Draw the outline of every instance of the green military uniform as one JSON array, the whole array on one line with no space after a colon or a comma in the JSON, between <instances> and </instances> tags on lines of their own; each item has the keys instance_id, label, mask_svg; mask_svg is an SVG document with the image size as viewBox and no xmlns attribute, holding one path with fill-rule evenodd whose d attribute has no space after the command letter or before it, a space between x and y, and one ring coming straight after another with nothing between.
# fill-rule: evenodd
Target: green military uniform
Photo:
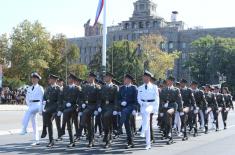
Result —
<instances>
[{"instance_id":1,"label":"green military uniform","mask_svg":"<svg viewBox=\"0 0 235 155\"><path fill-rule=\"evenodd\" d=\"M81 94L81 88L75 85L69 85L65 87L64 88L61 97L61 111L63 111L63 115L62 132L63 136L65 133L65 127L67 123L67 128L70 140L70 145L69 143L68 147L74 146L74 142L72 130L72 118L74 114L75 114L78 107L79 104L80 106Z\"/></svg>"},{"instance_id":2,"label":"green military uniform","mask_svg":"<svg viewBox=\"0 0 235 155\"><path fill-rule=\"evenodd\" d=\"M217 118L217 114L216 112L218 109L218 104L214 93L210 92L205 92L205 97L208 104L208 108L212 108L212 110L214 117L215 121ZM205 127L205 133L209 132L208 131L208 119L209 115L206 116ZM216 124L217 127L219 125L215 122Z\"/></svg>"},{"instance_id":3,"label":"green military uniform","mask_svg":"<svg viewBox=\"0 0 235 155\"><path fill-rule=\"evenodd\" d=\"M103 86L102 85L100 97L101 99L101 104L102 114L101 114L103 126L105 134L104 138L104 142L106 142L105 147L109 147L112 138L113 122L113 118L112 120L113 114L113 112L117 110L118 106L118 90L119 90L118 86L112 83L111 84L107 84Z\"/></svg>"},{"instance_id":4,"label":"green military uniform","mask_svg":"<svg viewBox=\"0 0 235 155\"><path fill-rule=\"evenodd\" d=\"M169 144L173 142L172 135L172 126L173 116L168 113L167 114L167 110L172 109L174 109L174 111L181 111L183 110L183 106L181 94L179 89L173 86L171 87L169 87L163 88L160 94L160 105L159 107L160 113L164 114L163 117L164 127L163 132L164 130L164 136L170 140L167 143Z\"/></svg>"},{"instance_id":5,"label":"green military uniform","mask_svg":"<svg viewBox=\"0 0 235 155\"><path fill-rule=\"evenodd\" d=\"M94 146L94 111L97 116L98 112L97 111L95 112L100 104L100 86L94 83L90 84L88 84L90 83L86 84L82 87L83 93L83 97L82 108L84 109L82 113L81 121L80 123L81 129L86 127L88 131L88 137L89 143L88 147L90 147Z\"/></svg>"},{"instance_id":6,"label":"green military uniform","mask_svg":"<svg viewBox=\"0 0 235 155\"><path fill-rule=\"evenodd\" d=\"M57 111L59 104L60 91L60 87L57 85L53 85L55 86L49 86L46 90L44 96L45 105L43 115L43 121L48 128L49 138L50 142L53 143L53 133L52 122L52 118Z\"/></svg>"}]
</instances>

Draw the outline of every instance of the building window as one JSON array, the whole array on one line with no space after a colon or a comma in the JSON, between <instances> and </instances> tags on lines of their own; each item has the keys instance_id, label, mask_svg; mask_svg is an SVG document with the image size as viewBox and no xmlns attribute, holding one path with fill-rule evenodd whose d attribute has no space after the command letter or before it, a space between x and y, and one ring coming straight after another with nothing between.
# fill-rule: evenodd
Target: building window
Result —
<instances>
[{"instance_id":1,"label":"building window","mask_svg":"<svg viewBox=\"0 0 235 155\"><path fill-rule=\"evenodd\" d=\"M182 48L185 49L186 47L186 43L184 43L186 42L182 43Z\"/></svg>"},{"instance_id":2,"label":"building window","mask_svg":"<svg viewBox=\"0 0 235 155\"><path fill-rule=\"evenodd\" d=\"M160 45L161 50L165 50L166 49L165 44L164 42L161 42Z\"/></svg>"},{"instance_id":3,"label":"building window","mask_svg":"<svg viewBox=\"0 0 235 155\"><path fill-rule=\"evenodd\" d=\"M122 35L119 35L119 40L122 40Z\"/></svg>"},{"instance_id":4,"label":"building window","mask_svg":"<svg viewBox=\"0 0 235 155\"><path fill-rule=\"evenodd\" d=\"M139 6L139 10L144 10L145 9L145 5L144 4L140 4Z\"/></svg>"},{"instance_id":5,"label":"building window","mask_svg":"<svg viewBox=\"0 0 235 155\"><path fill-rule=\"evenodd\" d=\"M146 28L150 28L150 22L147 21L146 24Z\"/></svg>"},{"instance_id":6,"label":"building window","mask_svg":"<svg viewBox=\"0 0 235 155\"><path fill-rule=\"evenodd\" d=\"M159 27L159 22L158 21L154 21L153 23L154 27Z\"/></svg>"},{"instance_id":7,"label":"building window","mask_svg":"<svg viewBox=\"0 0 235 155\"><path fill-rule=\"evenodd\" d=\"M170 50L174 48L174 45L172 41L171 40L168 44L168 46Z\"/></svg>"},{"instance_id":8,"label":"building window","mask_svg":"<svg viewBox=\"0 0 235 155\"><path fill-rule=\"evenodd\" d=\"M134 22L132 22L132 27L133 29L137 28L137 24Z\"/></svg>"},{"instance_id":9,"label":"building window","mask_svg":"<svg viewBox=\"0 0 235 155\"><path fill-rule=\"evenodd\" d=\"M125 23L125 29L129 29L129 23Z\"/></svg>"},{"instance_id":10,"label":"building window","mask_svg":"<svg viewBox=\"0 0 235 155\"><path fill-rule=\"evenodd\" d=\"M144 22L139 22L139 27L140 29L144 28L143 23Z\"/></svg>"}]
</instances>

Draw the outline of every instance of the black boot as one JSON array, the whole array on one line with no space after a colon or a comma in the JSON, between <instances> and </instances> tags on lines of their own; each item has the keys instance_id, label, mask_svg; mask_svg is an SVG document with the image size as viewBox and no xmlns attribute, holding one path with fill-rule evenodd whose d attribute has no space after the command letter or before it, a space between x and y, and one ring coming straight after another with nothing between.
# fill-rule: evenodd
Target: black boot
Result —
<instances>
[{"instance_id":1,"label":"black boot","mask_svg":"<svg viewBox=\"0 0 235 155\"><path fill-rule=\"evenodd\" d=\"M52 142L51 140L47 146L48 147L53 147L54 145L54 141L52 139Z\"/></svg>"},{"instance_id":2,"label":"black boot","mask_svg":"<svg viewBox=\"0 0 235 155\"><path fill-rule=\"evenodd\" d=\"M41 138L45 138L47 135L46 127L45 129L43 126L43 132L42 130Z\"/></svg>"},{"instance_id":3,"label":"black boot","mask_svg":"<svg viewBox=\"0 0 235 155\"><path fill-rule=\"evenodd\" d=\"M75 147L75 143L73 142L72 142L68 145L67 146L68 148Z\"/></svg>"},{"instance_id":4,"label":"black boot","mask_svg":"<svg viewBox=\"0 0 235 155\"><path fill-rule=\"evenodd\" d=\"M208 126L205 126L205 134L208 134Z\"/></svg>"},{"instance_id":5,"label":"black boot","mask_svg":"<svg viewBox=\"0 0 235 155\"><path fill-rule=\"evenodd\" d=\"M104 147L106 149L110 147L111 145L110 141L107 141Z\"/></svg>"},{"instance_id":6,"label":"black boot","mask_svg":"<svg viewBox=\"0 0 235 155\"><path fill-rule=\"evenodd\" d=\"M88 147L90 148L96 146L94 144L94 140L90 140L92 141L89 141Z\"/></svg>"}]
</instances>

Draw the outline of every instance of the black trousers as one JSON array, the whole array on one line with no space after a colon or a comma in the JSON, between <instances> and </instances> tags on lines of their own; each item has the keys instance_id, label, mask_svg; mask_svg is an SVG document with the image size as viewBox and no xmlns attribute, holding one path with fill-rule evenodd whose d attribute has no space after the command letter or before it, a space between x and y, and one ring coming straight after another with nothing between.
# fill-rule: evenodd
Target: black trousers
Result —
<instances>
[{"instance_id":1,"label":"black trousers","mask_svg":"<svg viewBox=\"0 0 235 155\"><path fill-rule=\"evenodd\" d=\"M173 120L174 114L170 114L166 111L169 109L165 109L163 119L164 123L165 121L164 126L164 130L163 128L164 136L167 138L172 139L172 132Z\"/></svg>"},{"instance_id":2,"label":"black trousers","mask_svg":"<svg viewBox=\"0 0 235 155\"><path fill-rule=\"evenodd\" d=\"M48 112L44 112L43 115L43 117L44 129L42 130L46 130L46 127L48 129L49 139L50 142L54 141L53 140L53 124L52 126L53 113ZM44 132L46 131L42 131Z\"/></svg>"},{"instance_id":3,"label":"black trousers","mask_svg":"<svg viewBox=\"0 0 235 155\"><path fill-rule=\"evenodd\" d=\"M101 114L99 113L95 118L95 133L97 133L99 129L99 134L102 135L103 131L103 127L101 119Z\"/></svg>"},{"instance_id":4,"label":"black trousers","mask_svg":"<svg viewBox=\"0 0 235 155\"><path fill-rule=\"evenodd\" d=\"M63 113L63 117L62 130L64 133L66 125L67 125L68 134L69 134L70 143L74 143L74 139L72 129L72 120L74 113L76 110L75 110L71 108L72 109L65 109Z\"/></svg>"},{"instance_id":5,"label":"black trousers","mask_svg":"<svg viewBox=\"0 0 235 155\"><path fill-rule=\"evenodd\" d=\"M90 106L86 108L83 112L83 114L81 118L80 125L80 129L87 128L88 134L88 138L89 142L92 142L94 139L94 115L93 115L96 108L96 106Z\"/></svg>"},{"instance_id":6,"label":"black trousers","mask_svg":"<svg viewBox=\"0 0 235 155\"><path fill-rule=\"evenodd\" d=\"M227 121L228 115L228 111L225 110L227 109L223 109L221 113L222 114L222 118L224 125L225 129L227 126Z\"/></svg>"},{"instance_id":7,"label":"black trousers","mask_svg":"<svg viewBox=\"0 0 235 155\"><path fill-rule=\"evenodd\" d=\"M76 136L77 138L79 134L79 125L78 116L78 112L75 110L73 113L72 117L72 121L75 128Z\"/></svg>"},{"instance_id":8,"label":"black trousers","mask_svg":"<svg viewBox=\"0 0 235 155\"><path fill-rule=\"evenodd\" d=\"M104 140L106 143L110 143L110 142L112 139L113 123L113 110L111 109L106 109L102 111L102 122L104 130L104 135L105 133Z\"/></svg>"}]
</instances>

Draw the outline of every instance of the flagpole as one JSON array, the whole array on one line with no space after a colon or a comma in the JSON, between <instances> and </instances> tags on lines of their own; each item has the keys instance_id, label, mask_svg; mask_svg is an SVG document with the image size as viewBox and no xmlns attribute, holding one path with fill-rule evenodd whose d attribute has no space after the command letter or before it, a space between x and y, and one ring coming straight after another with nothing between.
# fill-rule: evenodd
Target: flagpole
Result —
<instances>
[{"instance_id":1,"label":"flagpole","mask_svg":"<svg viewBox=\"0 0 235 155\"><path fill-rule=\"evenodd\" d=\"M104 0L103 17L103 39L102 54L102 73L104 74L106 71L106 51L107 45L106 46L107 37L106 39L107 35L107 30L106 15L106 0Z\"/></svg>"}]
</instances>

